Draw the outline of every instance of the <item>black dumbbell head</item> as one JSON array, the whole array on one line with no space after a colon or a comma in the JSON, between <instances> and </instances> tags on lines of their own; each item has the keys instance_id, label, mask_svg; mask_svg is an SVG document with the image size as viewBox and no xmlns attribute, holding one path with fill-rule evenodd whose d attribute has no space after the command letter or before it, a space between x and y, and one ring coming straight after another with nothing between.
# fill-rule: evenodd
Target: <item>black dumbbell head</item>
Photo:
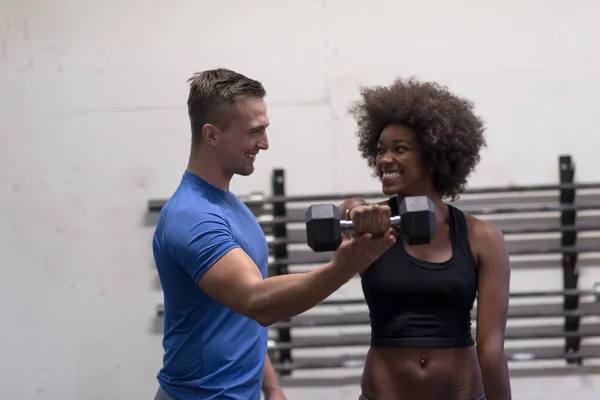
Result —
<instances>
[{"instance_id":1,"label":"black dumbbell head","mask_svg":"<svg viewBox=\"0 0 600 400\"><path fill-rule=\"evenodd\" d=\"M305 214L307 241L308 246L315 252L335 251L341 243L341 224L340 226L341 215L340 211L334 204L319 204L310 206Z\"/></svg>"},{"instance_id":2,"label":"black dumbbell head","mask_svg":"<svg viewBox=\"0 0 600 400\"><path fill-rule=\"evenodd\" d=\"M418 245L430 243L432 238L435 234L436 226L436 218L434 204L427 196L416 196L414 197L405 197L399 204L399 215L402 217L400 222L401 226L400 233L404 242L410 245Z\"/></svg>"}]
</instances>

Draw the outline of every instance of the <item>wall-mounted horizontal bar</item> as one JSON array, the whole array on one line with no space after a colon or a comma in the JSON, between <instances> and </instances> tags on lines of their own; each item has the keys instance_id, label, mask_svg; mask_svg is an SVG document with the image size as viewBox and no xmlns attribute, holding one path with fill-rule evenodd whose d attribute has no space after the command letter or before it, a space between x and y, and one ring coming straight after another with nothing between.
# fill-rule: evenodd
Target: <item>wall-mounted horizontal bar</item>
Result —
<instances>
[{"instance_id":1,"label":"wall-mounted horizontal bar","mask_svg":"<svg viewBox=\"0 0 600 400\"><path fill-rule=\"evenodd\" d=\"M371 337L369 332L363 333L344 334L326 335L312 335L301 336L295 333L291 343L285 343L274 341L269 345L269 351L275 351L286 349L330 348L338 347L369 346ZM508 327L505 336L506 340L550 339L555 338L578 337L600 337L600 323L586 325L581 325L579 330L566 332L563 325L551 325ZM472 330L473 337L476 337L476 329Z\"/></svg>"},{"instance_id":2,"label":"wall-mounted horizontal bar","mask_svg":"<svg viewBox=\"0 0 600 400\"><path fill-rule=\"evenodd\" d=\"M570 353L565 353L563 347L537 347L513 349L506 349L505 353L508 361L514 362L544 360L557 360L561 359L570 360L596 358L600 358L600 346L582 346L578 352ZM317 357L300 357L296 355L293 362L288 364L283 365L276 362L273 365L275 370L280 371L284 370L289 371L311 369L327 369L336 368L340 369L351 368L363 368L366 354L353 354L328 357L327 356Z\"/></svg>"},{"instance_id":3,"label":"wall-mounted horizontal bar","mask_svg":"<svg viewBox=\"0 0 600 400\"><path fill-rule=\"evenodd\" d=\"M278 202L292 203L293 202L311 202L343 200L352 197L362 197L366 199L382 198L382 193L378 192L368 192L364 193L358 192L348 192L344 193L318 194L283 196L268 196L261 193L246 195L239 195L240 199L249 205L260 205ZM556 190L573 189L596 189L600 188L600 183L593 182L589 183L580 183L572 184L524 185L506 186L475 188L466 191L463 195L501 193ZM169 199L150 199L147 204L147 210L153 212L160 211Z\"/></svg>"}]
</instances>

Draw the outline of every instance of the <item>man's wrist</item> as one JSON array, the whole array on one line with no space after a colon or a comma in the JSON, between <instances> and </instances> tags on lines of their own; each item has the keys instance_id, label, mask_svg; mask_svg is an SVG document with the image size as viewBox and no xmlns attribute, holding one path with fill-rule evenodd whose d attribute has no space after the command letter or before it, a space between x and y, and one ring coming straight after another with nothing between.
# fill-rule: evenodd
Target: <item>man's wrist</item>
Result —
<instances>
[{"instance_id":1,"label":"man's wrist","mask_svg":"<svg viewBox=\"0 0 600 400\"><path fill-rule=\"evenodd\" d=\"M345 266L340 265L334 260L333 260L325 266L330 271L330 281L340 286L346 283L352 279L354 275L353 270L352 272L348 271L348 268L344 268Z\"/></svg>"}]
</instances>

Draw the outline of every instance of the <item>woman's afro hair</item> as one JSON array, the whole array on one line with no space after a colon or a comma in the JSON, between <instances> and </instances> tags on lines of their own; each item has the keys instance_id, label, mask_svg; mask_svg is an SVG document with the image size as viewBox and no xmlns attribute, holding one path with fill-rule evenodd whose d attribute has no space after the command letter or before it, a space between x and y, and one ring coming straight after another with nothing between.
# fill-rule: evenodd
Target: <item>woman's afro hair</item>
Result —
<instances>
[{"instance_id":1,"label":"woman's afro hair","mask_svg":"<svg viewBox=\"0 0 600 400\"><path fill-rule=\"evenodd\" d=\"M358 149L362 157L367 160L369 167L375 168L375 162L379 138L382 131L388 124L396 124L408 126L414 130L419 140L424 159L434 171L434 188L444 198L456 200L466 187L467 179L480 160L480 150L487 145L484 136L484 123L473 111L473 103L466 99L458 97L450 92L446 87L434 82L421 82L413 77L406 79L397 79L388 87L377 86L361 88L361 99L351 105L349 111L357 119L357 135L359 139Z\"/></svg>"}]
</instances>

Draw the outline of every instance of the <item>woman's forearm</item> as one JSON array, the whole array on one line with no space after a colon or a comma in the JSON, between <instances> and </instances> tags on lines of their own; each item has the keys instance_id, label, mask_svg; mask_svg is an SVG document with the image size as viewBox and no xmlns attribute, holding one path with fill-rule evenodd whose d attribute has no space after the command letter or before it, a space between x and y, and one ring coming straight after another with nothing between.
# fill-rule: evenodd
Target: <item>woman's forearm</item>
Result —
<instances>
[{"instance_id":1,"label":"woman's forearm","mask_svg":"<svg viewBox=\"0 0 600 400\"><path fill-rule=\"evenodd\" d=\"M485 395L486 393L487 400L510 400L512 399L509 373L507 361L503 350L497 350L495 351L481 354L480 352L479 357L481 370Z\"/></svg>"}]
</instances>

